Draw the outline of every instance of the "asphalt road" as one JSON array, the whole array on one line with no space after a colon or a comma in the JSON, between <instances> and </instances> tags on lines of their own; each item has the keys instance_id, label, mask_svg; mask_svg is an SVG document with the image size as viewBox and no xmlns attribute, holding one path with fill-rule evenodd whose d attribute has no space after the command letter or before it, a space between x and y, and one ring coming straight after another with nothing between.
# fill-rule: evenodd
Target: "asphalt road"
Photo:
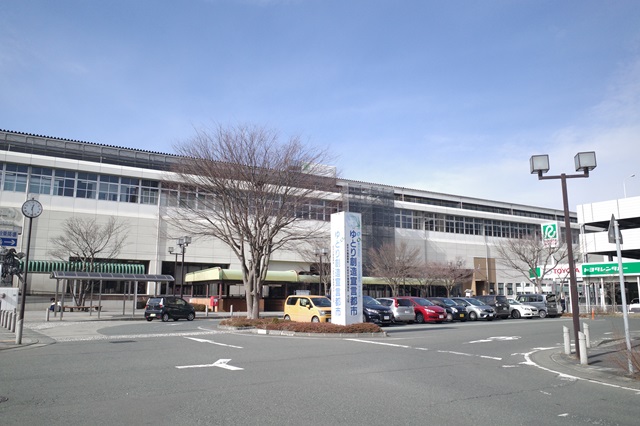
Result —
<instances>
[{"instance_id":1,"label":"asphalt road","mask_svg":"<svg viewBox=\"0 0 640 426\"><path fill-rule=\"evenodd\" d=\"M545 351L562 347L562 326L572 327L568 318L462 323L387 327L388 337L319 338L266 335L218 330L216 320L165 322L99 322L68 324L47 323L39 327L45 345L1 352L0 362L0 425L113 425L117 424L292 425L387 425L432 424L457 425L637 425L640 392L559 375L537 364L535 358ZM622 334L621 319L604 319L590 322L592 338ZM640 319L631 321L631 330L640 330Z\"/></svg>"}]
</instances>

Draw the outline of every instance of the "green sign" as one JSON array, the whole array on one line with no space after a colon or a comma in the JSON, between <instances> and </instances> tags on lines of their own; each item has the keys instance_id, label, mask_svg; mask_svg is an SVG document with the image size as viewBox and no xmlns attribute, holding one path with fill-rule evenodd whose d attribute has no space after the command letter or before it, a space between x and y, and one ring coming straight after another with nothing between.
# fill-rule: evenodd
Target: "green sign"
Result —
<instances>
[{"instance_id":1,"label":"green sign","mask_svg":"<svg viewBox=\"0 0 640 426\"><path fill-rule=\"evenodd\" d=\"M556 247L559 245L558 224L556 221L551 223L541 224L541 230L542 240L545 245L549 247Z\"/></svg>"},{"instance_id":2,"label":"green sign","mask_svg":"<svg viewBox=\"0 0 640 426\"><path fill-rule=\"evenodd\" d=\"M618 263L610 262L606 263L588 263L582 265L582 273L583 277L594 277L615 276L619 275L619 268ZM623 262L623 275L640 275L640 262Z\"/></svg>"}]
</instances>

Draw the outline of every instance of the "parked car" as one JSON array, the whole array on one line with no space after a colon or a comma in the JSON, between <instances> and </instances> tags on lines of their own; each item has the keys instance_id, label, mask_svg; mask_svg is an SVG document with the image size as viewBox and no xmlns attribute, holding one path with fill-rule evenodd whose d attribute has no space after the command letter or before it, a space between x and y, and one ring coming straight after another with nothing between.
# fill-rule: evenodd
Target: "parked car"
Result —
<instances>
[{"instance_id":1,"label":"parked car","mask_svg":"<svg viewBox=\"0 0 640 426\"><path fill-rule=\"evenodd\" d=\"M535 306L523 304L512 298L508 298L508 300L511 312L511 317L515 319L524 318L530 318L539 316L538 308L535 307Z\"/></svg>"},{"instance_id":2,"label":"parked car","mask_svg":"<svg viewBox=\"0 0 640 426\"><path fill-rule=\"evenodd\" d=\"M466 305L461 305L449 298L443 297L428 297L426 299L439 306L446 310L446 319L448 322L457 321L467 321L468 316L467 315Z\"/></svg>"},{"instance_id":3,"label":"parked car","mask_svg":"<svg viewBox=\"0 0 640 426\"><path fill-rule=\"evenodd\" d=\"M640 313L640 300L637 298L633 299L632 298L631 302L628 307L628 313Z\"/></svg>"},{"instance_id":4,"label":"parked car","mask_svg":"<svg viewBox=\"0 0 640 426\"><path fill-rule=\"evenodd\" d=\"M446 320L446 310L436 305L425 298L408 296L402 296L397 298L399 300L409 300L413 306L415 314L415 322L422 324L425 322L433 322L439 324Z\"/></svg>"},{"instance_id":5,"label":"parked car","mask_svg":"<svg viewBox=\"0 0 640 426\"><path fill-rule=\"evenodd\" d=\"M363 296L363 322L372 322L381 325L388 325L392 323L393 315L391 308L382 304L382 303L370 296Z\"/></svg>"},{"instance_id":6,"label":"parked car","mask_svg":"<svg viewBox=\"0 0 640 426\"><path fill-rule=\"evenodd\" d=\"M510 318L511 314L510 308L506 296L502 295L479 295L474 297L476 299L494 308L496 312L496 316L503 319Z\"/></svg>"},{"instance_id":7,"label":"parked car","mask_svg":"<svg viewBox=\"0 0 640 426\"><path fill-rule=\"evenodd\" d=\"M539 317L544 318L548 316L552 318L558 315L557 299L554 294L523 294L517 296L516 300L524 304L535 306L538 310Z\"/></svg>"},{"instance_id":8,"label":"parked car","mask_svg":"<svg viewBox=\"0 0 640 426\"><path fill-rule=\"evenodd\" d=\"M451 299L460 305L465 305L467 312L469 320L474 321L480 319L484 319L488 321L492 321L495 317L495 310L490 306L483 303L476 299L472 298L453 297Z\"/></svg>"},{"instance_id":9,"label":"parked car","mask_svg":"<svg viewBox=\"0 0 640 426\"><path fill-rule=\"evenodd\" d=\"M316 323L323 322L331 322L331 300L324 296L304 295L291 295L285 300L284 311L284 320L288 321L305 322L312 322Z\"/></svg>"},{"instance_id":10,"label":"parked car","mask_svg":"<svg viewBox=\"0 0 640 426\"><path fill-rule=\"evenodd\" d=\"M413 323L415 320L415 313L412 302L406 299L392 298L378 298L377 300L384 305L388 307L392 310L393 317L393 321L397 323L400 322L409 323Z\"/></svg>"},{"instance_id":11,"label":"parked car","mask_svg":"<svg viewBox=\"0 0 640 426\"><path fill-rule=\"evenodd\" d=\"M160 318L164 323L171 319L175 321L182 318L192 321L196 316L194 307L184 299L174 296L162 296L158 297L149 298L146 304L144 315L147 321L151 321L156 318Z\"/></svg>"}]
</instances>

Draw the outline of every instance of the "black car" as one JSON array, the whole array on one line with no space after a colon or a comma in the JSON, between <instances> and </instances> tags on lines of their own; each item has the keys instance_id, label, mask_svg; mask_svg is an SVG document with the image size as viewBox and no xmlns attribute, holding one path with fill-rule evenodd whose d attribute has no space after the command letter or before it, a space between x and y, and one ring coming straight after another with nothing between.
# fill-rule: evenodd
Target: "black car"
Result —
<instances>
[{"instance_id":1,"label":"black car","mask_svg":"<svg viewBox=\"0 0 640 426\"><path fill-rule=\"evenodd\" d=\"M363 296L363 322L372 322L381 325L387 325L392 323L393 318L393 314L391 308L383 305L377 300L369 296Z\"/></svg>"},{"instance_id":2,"label":"black car","mask_svg":"<svg viewBox=\"0 0 640 426\"><path fill-rule=\"evenodd\" d=\"M477 296L474 296L474 298L494 308L496 313L496 317L504 319L510 318L511 314L510 306L506 296L502 295L481 295Z\"/></svg>"},{"instance_id":3,"label":"black car","mask_svg":"<svg viewBox=\"0 0 640 426\"><path fill-rule=\"evenodd\" d=\"M458 304L450 298L442 297L427 297L426 299L430 301L436 305L441 307L445 309L447 317L446 319L450 322L455 320L465 322L468 318L466 306Z\"/></svg>"},{"instance_id":4,"label":"black car","mask_svg":"<svg viewBox=\"0 0 640 426\"><path fill-rule=\"evenodd\" d=\"M165 322L172 318L175 321L182 318L192 321L195 317L195 310L193 306L185 300L179 297L173 296L160 296L158 297L149 298L145 307L145 318L149 321L158 318Z\"/></svg>"}]
</instances>

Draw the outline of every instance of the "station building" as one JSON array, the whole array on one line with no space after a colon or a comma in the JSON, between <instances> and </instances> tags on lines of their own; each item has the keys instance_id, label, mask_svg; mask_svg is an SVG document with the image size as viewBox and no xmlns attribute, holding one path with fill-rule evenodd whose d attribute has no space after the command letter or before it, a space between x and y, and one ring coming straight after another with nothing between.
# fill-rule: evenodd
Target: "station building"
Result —
<instances>
[{"instance_id":1,"label":"station building","mask_svg":"<svg viewBox=\"0 0 640 426\"><path fill-rule=\"evenodd\" d=\"M16 250L25 251L27 220L19 210L26 199L35 198L43 205L43 214L33 221L27 295L51 295L56 282L49 277L55 263L75 260L52 258L52 239L61 235L63 223L70 217L94 218L101 221L113 216L129 224L126 245L114 262L114 272L173 275L174 283L135 282L135 293L139 296L180 292L191 297L233 299L237 310L242 309L244 297L238 259L221 241L193 237L188 244L177 245L179 238L187 237L171 227L167 212L183 202L197 199L197 193L177 187L170 168L179 158L175 155L4 130L0 130L0 231L17 233ZM544 222L564 222L564 211L558 210L346 179L336 177L336 195L307 207L301 214L305 220L325 222L328 236L330 215L339 211L361 212L363 220L363 251L390 241L406 241L409 247L418 248L426 261L446 261L462 259L474 275L467 281L454 287L454 294L498 294L513 295L532 291L532 287L518 271L510 270L501 264L496 247L500 240L536 233ZM294 250L275 252L271 261L263 309L278 310L286 296L300 289L320 291L318 274L327 258L308 256ZM365 292L378 297L389 293L384 283L371 277L364 279ZM121 295L129 291L123 281L104 282L103 294ZM579 235L578 217L572 213L570 217L575 244ZM442 294L437 287L428 291Z\"/></svg>"}]
</instances>

